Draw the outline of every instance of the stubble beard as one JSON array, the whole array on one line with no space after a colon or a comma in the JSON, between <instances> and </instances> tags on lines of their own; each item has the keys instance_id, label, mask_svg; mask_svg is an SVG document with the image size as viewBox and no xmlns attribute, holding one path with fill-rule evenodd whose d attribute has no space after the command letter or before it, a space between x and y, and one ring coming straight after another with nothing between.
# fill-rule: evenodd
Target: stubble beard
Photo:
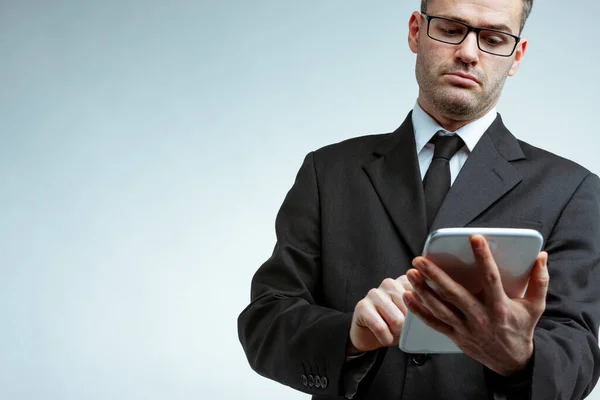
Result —
<instances>
[{"instance_id":1,"label":"stubble beard","mask_svg":"<svg viewBox=\"0 0 600 400\"><path fill-rule=\"evenodd\" d=\"M418 53L416 67L416 76L420 89L420 93L425 101L438 113L445 118L456 121L472 121L482 117L496 104L502 92L506 79L508 71L492 81L485 78L482 74L471 71L463 64L431 68L433 63ZM460 71L475 75L480 82L480 92L472 88L460 88L446 83L442 84L438 81L441 77L439 71Z\"/></svg>"}]
</instances>

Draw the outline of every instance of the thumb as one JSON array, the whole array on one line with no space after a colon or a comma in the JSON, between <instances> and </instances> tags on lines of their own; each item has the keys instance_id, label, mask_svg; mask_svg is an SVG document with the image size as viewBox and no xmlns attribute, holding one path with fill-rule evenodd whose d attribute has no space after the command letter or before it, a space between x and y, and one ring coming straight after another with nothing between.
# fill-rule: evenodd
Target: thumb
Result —
<instances>
[{"instance_id":1,"label":"thumb","mask_svg":"<svg viewBox=\"0 0 600 400\"><path fill-rule=\"evenodd\" d=\"M543 312L543 308L545 308L545 303L549 282L549 275L547 267L548 255L546 252L541 252L538 256L530 274L528 286L526 294L523 298L534 305L539 306L541 309L540 313Z\"/></svg>"}]
</instances>

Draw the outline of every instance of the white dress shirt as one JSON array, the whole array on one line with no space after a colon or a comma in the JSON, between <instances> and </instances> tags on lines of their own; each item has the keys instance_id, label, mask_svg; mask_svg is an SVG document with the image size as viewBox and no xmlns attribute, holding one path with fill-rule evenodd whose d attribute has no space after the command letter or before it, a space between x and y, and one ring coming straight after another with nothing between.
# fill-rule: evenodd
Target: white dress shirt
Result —
<instances>
[{"instance_id":1,"label":"white dress shirt","mask_svg":"<svg viewBox=\"0 0 600 400\"><path fill-rule=\"evenodd\" d=\"M454 132L449 132L443 128L430 116L421 108L417 101L413 110L412 119L415 137L416 147L422 180L433 158L434 150L434 145L429 142L436 133L441 130L444 131L441 135L450 135L455 133L463 140L465 144L453 157L450 161L451 184L453 184L458 174L476 145L484 133L490 126L496 118L497 114L495 106L481 118L466 125Z\"/></svg>"}]
</instances>

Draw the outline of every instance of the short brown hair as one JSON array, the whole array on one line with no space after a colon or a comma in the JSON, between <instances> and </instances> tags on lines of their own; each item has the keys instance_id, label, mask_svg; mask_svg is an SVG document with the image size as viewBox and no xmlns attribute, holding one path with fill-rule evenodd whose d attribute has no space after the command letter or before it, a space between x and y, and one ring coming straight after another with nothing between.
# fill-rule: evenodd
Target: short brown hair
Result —
<instances>
[{"instance_id":1,"label":"short brown hair","mask_svg":"<svg viewBox=\"0 0 600 400\"><path fill-rule=\"evenodd\" d=\"M523 6L521 22L519 34L523 31L526 22L531 12L533 4L533 0L523 0ZM421 10L422 14L427 12L427 7L430 0L421 0Z\"/></svg>"}]
</instances>

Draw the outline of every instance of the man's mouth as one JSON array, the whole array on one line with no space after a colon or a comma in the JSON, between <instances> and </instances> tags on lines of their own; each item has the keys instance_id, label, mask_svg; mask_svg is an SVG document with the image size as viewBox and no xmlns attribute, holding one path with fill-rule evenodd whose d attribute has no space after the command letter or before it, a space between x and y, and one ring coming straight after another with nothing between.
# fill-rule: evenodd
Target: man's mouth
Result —
<instances>
[{"instance_id":1,"label":"man's mouth","mask_svg":"<svg viewBox=\"0 0 600 400\"><path fill-rule=\"evenodd\" d=\"M476 85L480 85L480 83L478 79L473 75L467 73L461 72L450 72L443 75L448 76L454 81L460 84L468 85L470 86L476 84Z\"/></svg>"}]
</instances>

